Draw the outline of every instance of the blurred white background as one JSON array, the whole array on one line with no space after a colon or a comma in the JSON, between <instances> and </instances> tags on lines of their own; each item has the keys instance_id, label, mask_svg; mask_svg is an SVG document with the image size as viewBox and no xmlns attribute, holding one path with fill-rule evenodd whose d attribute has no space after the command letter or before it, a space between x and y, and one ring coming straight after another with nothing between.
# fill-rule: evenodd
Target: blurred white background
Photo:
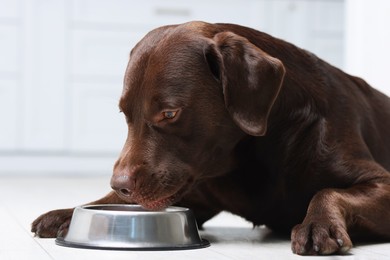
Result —
<instances>
[{"instance_id":1,"label":"blurred white background","mask_svg":"<svg viewBox=\"0 0 390 260\"><path fill-rule=\"evenodd\" d=\"M49 174L53 175L70 174L84 175L111 174L112 166L126 138L126 125L117 105L122 87L122 80L130 50L149 30L161 25L197 20L236 23L252 27L289 41L316 54L327 61L351 73L362 77L375 87L390 95L390 81L388 75L390 56L390 1L386 0L184 0L18 0L0 0L0 175L17 174Z\"/></svg>"}]
</instances>

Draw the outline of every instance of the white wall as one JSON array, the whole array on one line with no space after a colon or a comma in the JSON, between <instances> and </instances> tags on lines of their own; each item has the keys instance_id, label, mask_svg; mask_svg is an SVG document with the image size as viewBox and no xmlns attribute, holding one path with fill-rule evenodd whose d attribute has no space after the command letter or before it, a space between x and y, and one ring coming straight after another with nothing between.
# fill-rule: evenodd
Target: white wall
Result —
<instances>
[{"instance_id":1,"label":"white wall","mask_svg":"<svg viewBox=\"0 0 390 260\"><path fill-rule=\"evenodd\" d=\"M148 31L158 26L194 20L235 23L255 28L286 40L311 51L332 64L343 68L344 12L344 0L185 0L49 0L0 0L0 176L6 174L61 174L65 173L94 174L98 173L109 174L126 137L127 128L122 114L118 113L117 103L122 89L123 75L131 47Z\"/></svg>"},{"instance_id":2,"label":"white wall","mask_svg":"<svg viewBox=\"0 0 390 260\"><path fill-rule=\"evenodd\" d=\"M194 20L224 21L242 24L253 27L262 23L264 0L247 0L244 6L240 0L193 0L189 1L173 0L110 0L0 0L0 175L11 174L61 174L65 173L96 174L111 174L113 165L126 138L127 128L123 114L118 113L118 100L122 90L123 76L131 48L149 31L157 26Z\"/></svg>"},{"instance_id":3,"label":"white wall","mask_svg":"<svg viewBox=\"0 0 390 260\"><path fill-rule=\"evenodd\" d=\"M347 72L361 77L374 87L390 95L390 79L389 75L390 71L390 0L346 0L346 45L345 67Z\"/></svg>"}]
</instances>

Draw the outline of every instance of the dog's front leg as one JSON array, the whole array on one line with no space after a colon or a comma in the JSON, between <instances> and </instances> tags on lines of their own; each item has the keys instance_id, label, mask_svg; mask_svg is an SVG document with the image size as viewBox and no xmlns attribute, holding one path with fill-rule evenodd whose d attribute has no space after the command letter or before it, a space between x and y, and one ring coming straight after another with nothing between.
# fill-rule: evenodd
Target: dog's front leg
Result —
<instances>
[{"instance_id":1,"label":"dog's front leg","mask_svg":"<svg viewBox=\"0 0 390 260\"><path fill-rule=\"evenodd\" d=\"M316 194L311 201L305 218L302 224L297 225L293 228L291 236L292 240L292 249L294 253L303 255L308 254L316 255L321 254L346 253L352 246L352 243L348 233L363 237L374 237L382 239L390 239L390 226L389 222L390 216L390 184L389 180L359 184L347 189L325 189Z\"/></svg>"},{"instance_id":2,"label":"dog's front leg","mask_svg":"<svg viewBox=\"0 0 390 260\"><path fill-rule=\"evenodd\" d=\"M38 217L32 224L31 230L36 236L41 237L48 238L52 238L65 235L67 233L74 209L75 208L69 208L65 209L61 209L50 211ZM96 201L84 205L95 204L123 204L127 203L118 197L116 193L112 191L104 197Z\"/></svg>"}]
</instances>

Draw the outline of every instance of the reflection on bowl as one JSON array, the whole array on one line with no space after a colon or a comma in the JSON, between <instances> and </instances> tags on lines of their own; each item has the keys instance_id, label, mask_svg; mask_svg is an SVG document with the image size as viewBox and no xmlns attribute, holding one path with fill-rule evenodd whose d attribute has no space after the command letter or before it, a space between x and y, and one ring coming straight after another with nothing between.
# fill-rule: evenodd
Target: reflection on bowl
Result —
<instances>
[{"instance_id":1,"label":"reflection on bowl","mask_svg":"<svg viewBox=\"0 0 390 260\"><path fill-rule=\"evenodd\" d=\"M77 207L74 212L68 233L63 237L56 238L56 244L63 246L82 248L127 250L166 250L203 248L209 246L209 241L200 238L195 218L192 211L186 208L176 207L169 207L160 211L150 211L138 205L93 205Z\"/></svg>"}]
</instances>

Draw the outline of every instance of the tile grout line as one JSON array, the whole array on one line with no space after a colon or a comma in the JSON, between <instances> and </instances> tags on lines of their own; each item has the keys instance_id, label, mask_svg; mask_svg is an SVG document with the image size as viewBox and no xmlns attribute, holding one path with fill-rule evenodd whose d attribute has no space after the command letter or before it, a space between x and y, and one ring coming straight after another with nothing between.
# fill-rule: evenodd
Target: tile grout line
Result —
<instances>
[{"instance_id":1,"label":"tile grout line","mask_svg":"<svg viewBox=\"0 0 390 260\"><path fill-rule=\"evenodd\" d=\"M228 259L237 260L236 258L233 258L224 254L221 252L213 249L211 243L210 244L210 249L209 247L210 251L214 251L213 252L218 254Z\"/></svg>"},{"instance_id":2,"label":"tile grout line","mask_svg":"<svg viewBox=\"0 0 390 260\"><path fill-rule=\"evenodd\" d=\"M34 241L47 255L50 259L55 260L55 258L33 237L31 236L31 232L28 230L26 230L22 223L19 220L16 216L9 208L6 204L2 203L3 206L7 211L10 215L15 221L20 228L26 233L28 237Z\"/></svg>"}]
</instances>

